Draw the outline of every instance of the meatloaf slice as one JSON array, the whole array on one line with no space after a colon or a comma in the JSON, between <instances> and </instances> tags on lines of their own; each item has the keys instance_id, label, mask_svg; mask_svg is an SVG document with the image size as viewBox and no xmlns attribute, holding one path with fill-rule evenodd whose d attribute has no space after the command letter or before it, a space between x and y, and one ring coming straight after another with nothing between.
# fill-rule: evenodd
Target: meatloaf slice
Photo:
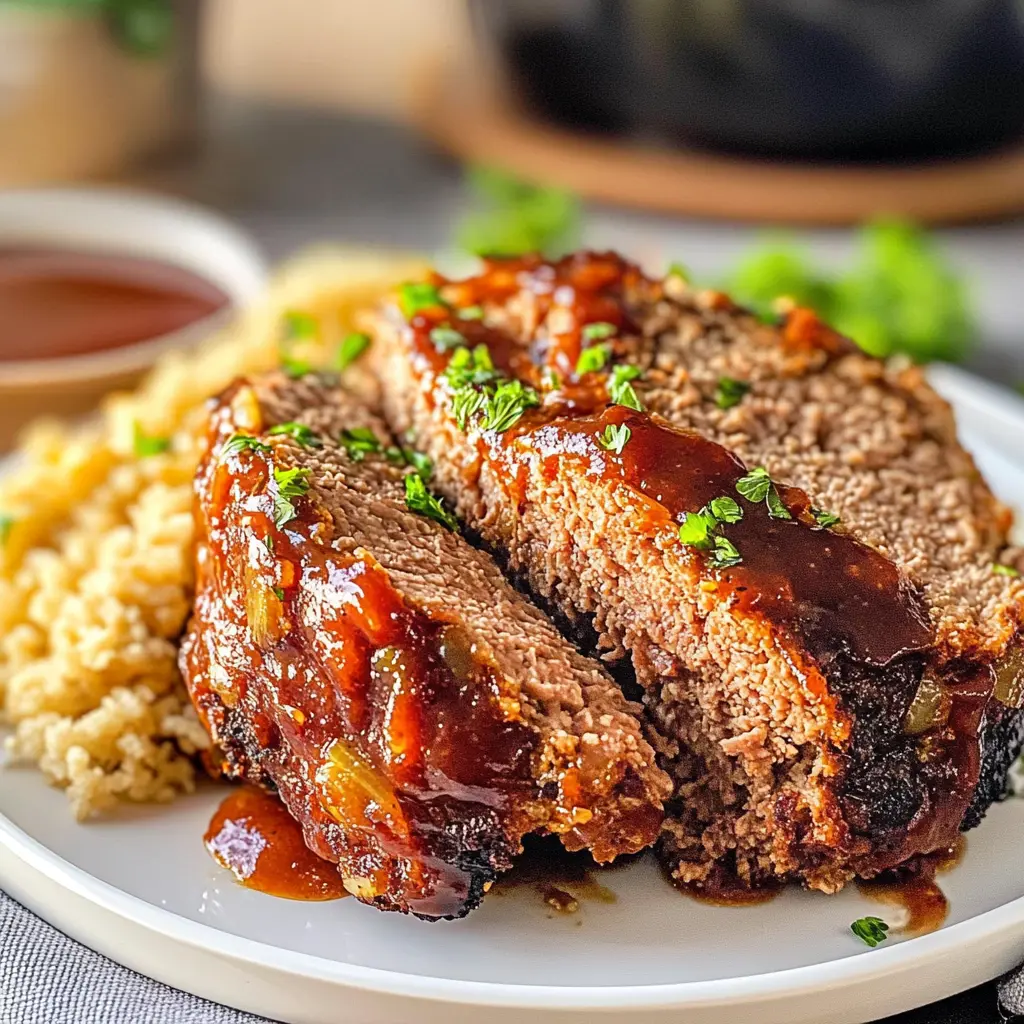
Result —
<instances>
[{"instance_id":1,"label":"meatloaf slice","mask_svg":"<svg viewBox=\"0 0 1024 1024\"><path fill-rule=\"evenodd\" d=\"M401 291L398 304L375 318L375 352L388 420L436 459L438 487L486 544L504 553L510 569L576 627L592 626L604 658L632 665L675 794L660 849L676 880L711 887L733 877L748 885L793 877L825 892L951 845L1003 789L1007 767L1021 745L1023 584L1004 567L1010 515L994 498L956 439L951 413L914 367L870 359L803 310L793 309L779 325L765 325L720 294L693 292L679 275L655 282L615 255L577 255L561 260L488 261L480 276L456 283L441 278Z\"/></svg>"},{"instance_id":2,"label":"meatloaf slice","mask_svg":"<svg viewBox=\"0 0 1024 1024\"><path fill-rule=\"evenodd\" d=\"M201 718L223 751L225 773L276 788L315 853L338 863L347 889L364 902L429 918L462 916L476 905L498 872L509 867L525 833L556 832L569 850L590 849L599 861L637 851L656 839L670 787L641 731L637 712L602 668L570 647L541 613L509 586L490 557L472 548L444 524L410 510L409 505L446 515L413 473L375 415L357 401L310 378L298 382L279 375L237 384L217 401L210 416L209 447L196 481L199 539L196 611L182 651L182 668Z\"/></svg>"}]
</instances>

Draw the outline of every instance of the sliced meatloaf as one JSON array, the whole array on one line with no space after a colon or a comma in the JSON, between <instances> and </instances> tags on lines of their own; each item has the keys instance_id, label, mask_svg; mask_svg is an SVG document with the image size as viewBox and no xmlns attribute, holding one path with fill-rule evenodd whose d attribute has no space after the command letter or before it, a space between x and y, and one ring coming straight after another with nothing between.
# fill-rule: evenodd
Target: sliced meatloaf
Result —
<instances>
[{"instance_id":1,"label":"sliced meatloaf","mask_svg":"<svg viewBox=\"0 0 1024 1024\"><path fill-rule=\"evenodd\" d=\"M657 282L613 254L580 254L561 260L489 261L477 278L408 285L375 321L375 356L391 428L409 432L437 464L437 485L472 529L576 629L591 628L604 658L630 668L644 690L650 726L676 790L660 849L676 880L705 887L796 878L826 892L950 845L1004 789L1007 768L1022 743L1022 586L1006 541L1010 519L957 442L952 415L915 367L872 360L803 309L792 309L778 324L764 324L717 293L692 291L679 274Z\"/></svg>"},{"instance_id":2,"label":"sliced meatloaf","mask_svg":"<svg viewBox=\"0 0 1024 1024\"><path fill-rule=\"evenodd\" d=\"M526 832L556 832L569 850L590 849L599 861L642 849L657 837L670 780L656 768L637 713L605 671L567 644L545 616L510 587L491 558L462 541L449 514L424 486L425 464L393 445L384 425L366 406L313 378L296 381L277 375L234 385L211 409L208 451L196 478L199 542L196 609L182 652L182 667L199 714L223 753L223 771L276 789L315 853L338 863L346 888L364 902L429 918L459 917L474 907L499 872L509 867Z\"/></svg>"}]
</instances>

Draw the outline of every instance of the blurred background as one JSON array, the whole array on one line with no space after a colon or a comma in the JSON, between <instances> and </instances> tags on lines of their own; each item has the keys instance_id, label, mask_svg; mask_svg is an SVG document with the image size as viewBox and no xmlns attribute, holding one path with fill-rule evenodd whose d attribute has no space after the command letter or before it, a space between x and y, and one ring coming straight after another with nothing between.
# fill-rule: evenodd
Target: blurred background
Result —
<instances>
[{"instance_id":1,"label":"blurred background","mask_svg":"<svg viewBox=\"0 0 1024 1024\"><path fill-rule=\"evenodd\" d=\"M960 362L1012 386L1024 379L1019 307L1024 200L1024 5L1014 0L377 0L0 0L0 249L13 245L1 201L15 189L86 184L141 189L203 204L242 229L271 263L317 240L426 252L455 263L471 252L618 247L655 271L681 260L697 281L730 287L755 306L784 294L814 304L873 352Z\"/></svg>"}]
</instances>

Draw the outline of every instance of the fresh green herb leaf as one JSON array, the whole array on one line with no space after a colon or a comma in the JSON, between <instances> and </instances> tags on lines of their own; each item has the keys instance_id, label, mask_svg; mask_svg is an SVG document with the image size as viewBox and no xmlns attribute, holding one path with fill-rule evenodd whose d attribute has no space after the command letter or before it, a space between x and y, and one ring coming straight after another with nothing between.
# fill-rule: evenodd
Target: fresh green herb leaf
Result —
<instances>
[{"instance_id":1,"label":"fresh green herb leaf","mask_svg":"<svg viewBox=\"0 0 1024 1024\"><path fill-rule=\"evenodd\" d=\"M0 548L4 547L9 539L16 519L11 515L6 513L0 513Z\"/></svg>"},{"instance_id":2,"label":"fresh green herb leaf","mask_svg":"<svg viewBox=\"0 0 1024 1024\"><path fill-rule=\"evenodd\" d=\"M283 588L279 587L274 587L273 591L275 595L279 601L283 601L285 597L285 592Z\"/></svg>"},{"instance_id":3,"label":"fresh green herb leaf","mask_svg":"<svg viewBox=\"0 0 1024 1024\"><path fill-rule=\"evenodd\" d=\"M617 333L617 328L614 324L607 322L595 322L584 325L581 332L584 339L589 341L606 339L613 336Z\"/></svg>"},{"instance_id":4,"label":"fresh green herb leaf","mask_svg":"<svg viewBox=\"0 0 1024 1024\"><path fill-rule=\"evenodd\" d=\"M482 305L470 305L457 310L457 315L460 319L469 321L482 320L484 316L484 309Z\"/></svg>"},{"instance_id":5,"label":"fresh green herb leaf","mask_svg":"<svg viewBox=\"0 0 1024 1024\"><path fill-rule=\"evenodd\" d=\"M778 493L776 488L773 483L769 488L766 497L766 502L770 517L776 519L781 519L785 520L792 519L792 515L786 507Z\"/></svg>"},{"instance_id":6,"label":"fresh green herb leaf","mask_svg":"<svg viewBox=\"0 0 1024 1024\"><path fill-rule=\"evenodd\" d=\"M727 495L712 499L709 503L708 509L712 515L718 522L730 524L738 522L743 518L743 510L735 500Z\"/></svg>"},{"instance_id":7,"label":"fresh green herb leaf","mask_svg":"<svg viewBox=\"0 0 1024 1024\"><path fill-rule=\"evenodd\" d=\"M873 916L868 916L855 920L850 927L852 932L868 946L874 948L886 939L889 926L884 920Z\"/></svg>"},{"instance_id":8,"label":"fresh green herb leaf","mask_svg":"<svg viewBox=\"0 0 1024 1024\"><path fill-rule=\"evenodd\" d=\"M545 390L554 391L559 390L562 385L561 377L556 371L550 368L545 368L542 375L542 385Z\"/></svg>"},{"instance_id":9,"label":"fresh green herb leaf","mask_svg":"<svg viewBox=\"0 0 1024 1024\"><path fill-rule=\"evenodd\" d=\"M345 449L348 456L354 461L358 462L363 461L367 453L379 453L382 449L382 444L371 428L357 427L350 429L344 429L339 437L339 442Z\"/></svg>"},{"instance_id":10,"label":"fresh green herb leaf","mask_svg":"<svg viewBox=\"0 0 1024 1024\"><path fill-rule=\"evenodd\" d=\"M146 435L137 420L133 426L133 445L135 455L139 457L148 457L160 454L169 450L171 446L171 438L163 436Z\"/></svg>"},{"instance_id":11,"label":"fresh green herb leaf","mask_svg":"<svg viewBox=\"0 0 1024 1024\"><path fill-rule=\"evenodd\" d=\"M229 438L222 448L222 456L237 454L245 450L266 453L271 451L270 446L249 435L237 433Z\"/></svg>"},{"instance_id":12,"label":"fresh green herb leaf","mask_svg":"<svg viewBox=\"0 0 1024 1024\"><path fill-rule=\"evenodd\" d=\"M339 345L335 360L335 368L341 372L347 368L364 353L371 343L370 336L362 332L353 332L346 335Z\"/></svg>"},{"instance_id":13,"label":"fresh green herb leaf","mask_svg":"<svg viewBox=\"0 0 1024 1024\"><path fill-rule=\"evenodd\" d=\"M437 286L428 282L411 282L400 285L399 294L399 305L406 318L411 318L421 310L441 307L445 309L446 305Z\"/></svg>"},{"instance_id":14,"label":"fresh green herb leaf","mask_svg":"<svg viewBox=\"0 0 1024 1024\"><path fill-rule=\"evenodd\" d=\"M740 495L755 504L765 500L772 487L772 482L769 475L764 467L758 466L751 470L737 481L736 490Z\"/></svg>"},{"instance_id":15,"label":"fresh green herb leaf","mask_svg":"<svg viewBox=\"0 0 1024 1024\"><path fill-rule=\"evenodd\" d=\"M289 469L283 469L274 467L273 476L276 487L276 493L274 497L274 523L279 529L296 516L293 499L304 496L309 490L310 469L297 467Z\"/></svg>"},{"instance_id":16,"label":"fresh green herb leaf","mask_svg":"<svg viewBox=\"0 0 1024 1024\"><path fill-rule=\"evenodd\" d=\"M452 411L457 424L461 430L465 431L470 420L486 407L488 398L486 393L471 386L463 386L454 392L452 396Z\"/></svg>"},{"instance_id":17,"label":"fresh green herb leaf","mask_svg":"<svg viewBox=\"0 0 1024 1024\"><path fill-rule=\"evenodd\" d=\"M642 372L639 368L625 364L620 364L613 367L608 384L609 397L613 403L638 411L643 411L643 406L630 382L641 376Z\"/></svg>"},{"instance_id":18,"label":"fresh green herb leaf","mask_svg":"<svg viewBox=\"0 0 1024 1024\"><path fill-rule=\"evenodd\" d=\"M582 350L578 359L575 370L577 376L582 376L587 373L598 372L604 368L610 356L610 347L606 344L598 344Z\"/></svg>"},{"instance_id":19,"label":"fresh green herb leaf","mask_svg":"<svg viewBox=\"0 0 1024 1024\"><path fill-rule=\"evenodd\" d=\"M465 347L455 348L442 377L454 391L470 385L481 385L493 382L498 376L486 345L476 345L472 350Z\"/></svg>"},{"instance_id":20,"label":"fresh green herb leaf","mask_svg":"<svg viewBox=\"0 0 1024 1024\"><path fill-rule=\"evenodd\" d=\"M397 446L389 446L382 451L387 460L395 464L405 464L405 459L403 449Z\"/></svg>"},{"instance_id":21,"label":"fresh green herb leaf","mask_svg":"<svg viewBox=\"0 0 1024 1024\"><path fill-rule=\"evenodd\" d=\"M539 405L539 399L535 391L518 380L500 382L488 399L483 420L481 425L483 429L503 432L513 426L528 408Z\"/></svg>"},{"instance_id":22,"label":"fresh green herb leaf","mask_svg":"<svg viewBox=\"0 0 1024 1024\"><path fill-rule=\"evenodd\" d=\"M311 448L320 448L324 444L309 426L291 421L271 427L267 434L275 436L288 436L304 447Z\"/></svg>"},{"instance_id":23,"label":"fresh green herb leaf","mask_svg":"<svg viewBox=\"0 0 1024 1024\"><path fill-rule=\"evenodd\" d=\"M579 234L580 211L577 199L567 191L529 184L499 169L477 166L468 171L468 184L473 197L473 208L460 224L457 235L459 247L479 256L515 256L536 251L554 257L574 248Z\"/></svg>"},{"instance_id":24,"label":"fresh green herb leaf","mask_svg":"<svg viewBox=\"0 0 1024 1024\"><path fill-rule=\"evenodd\" d=\"M431 478L433 471L433 464L431 459L426 455L411 449L403 449L403 455L406 462L413 467L419 476L426 482Z\"/></svg>"},{"instance_id":25,"label":"fresh green herb leaf","mask_svg":"<svg viewBox=\"0 0 1024 1024\"><path fill-rule=\"evenodd\" d=\"M833 275L819 273L813 261L786 239L770 240L740 263L727 286L736 300L766 312L779 295L815 310L824 320L855 341L870 354L883 357L902 351L920 363L932 360L962 361L976 333L964 283L953 271L929 235L914 225L900 221L880 220L866 226L860 233L858 251L853 266L845 273Z\"/></svg>"},{"instance_id":26,"label":"fresh green herb leaf","mask_svg":"<svg viewBox=\"0 0 1024 1024\"><path fill-rule=\"evenodd\" d=\"M453 328L445 326L437 326L430 331L430 339L438 351L443 351L462 347L467 344L465 336Z\"/></svg>"},{"instance_id":27,"label":"fresh green herb leaf","mask_svg":"<svg viewBox=\"0 0 1024 1024\"><path fill-rule=\"evenodd\" d=\"M818 526L826 529L838 524L841 518L836 514L821 509L812 505L810 509L811 514Z\"/></svg>"},{"instance_id":28,"label":"fresh green herb leaf","mask_svg":"<svg viewBox=\"0 0 1024 1024\"><path fill-rule=\"evenodd\" d=\"M443 502L429 492L423 479L418 473L410 473L405 478L405 501L408 508L414 512L432 519L445 526L448 530L458 532L458 522L454 515L444 507Z\"/></svg>"},{"instance_id":29,"label":"fresh green herb leaf","mask_svg":"<svg viewBox=\"0 0 1024 1024\"><path fill-rule=\"evenodd\" d=\"M683 520L678 530L679 539L684 545L706 550L712 546L712 536L717 524L712 516L708 515L704 509L697 513L685 512Z\"/></svg>"},{"instance_id":30,"label":"fresh green herb leaf","mask_svg":"<svg viewBox=\"0 0 1024 1024\"><path fill-rule=\"evenodd\" d=\"M273 554L275 550L275 542L273 534L268 534L264 538L264 545L269 552Z\"/></svg>"},{"instance_id":31,"label":"fresh green herb leaf","mask_svg":"<svg viewBox=\"0 0 1024 1024\"><path fill-rule=\"evenodd\" d=\"M602 447L617 454L621 454L631 435L631 429L626 425L607 424L602 435L599 435L598 440Z\"/></svg>"},{"instance_id":32,"label":"fresh green herb leaf","mask_svg":"<svg viewBox=\"0 0 1024 1024\"><path fill-rule=\"evenodd\" d=\"M722 375L718 380L714 394L715 404L721 409L728 409L738 404L751 388L749 382Z\"/></svg>"},{"instance_id":33,"label":"fresh green herb leaf","mask_svg":"<svg viewBox=\"0 0 1024 1024\"><path fill-rule=\"evenodd\" d=\"M726 568L739 564L742 560L740 553L733 543L726 537L717 534L714 539L714 548L710 560L712 566L718 568Z\"/></svg>"},{"instance_id":34,"label":"fresh green herb leaf","mask_svg":"<svg viewBox=\"0 0 1024 1024\"><path fill-rule=\"evenodd\" d=\"M316 339L319 331L319 324L315 316L306 312L292 310L284 313L284 333L287 340L298 341L296 340L310 341Z\"/></svg>"},{"instance_id":35,"label":"fresh green herb leaf","mask_svg":"<svg viewBox=\"0 0 1024 1024\"><path fill-rule=\"evenodd\" d=\"M998 575L1009 577L1016 577L1020 576L1020 572L1015 567L1005 564L996 562L992 564L991 568L992 572Z\"/></svg>"}]
</instances>

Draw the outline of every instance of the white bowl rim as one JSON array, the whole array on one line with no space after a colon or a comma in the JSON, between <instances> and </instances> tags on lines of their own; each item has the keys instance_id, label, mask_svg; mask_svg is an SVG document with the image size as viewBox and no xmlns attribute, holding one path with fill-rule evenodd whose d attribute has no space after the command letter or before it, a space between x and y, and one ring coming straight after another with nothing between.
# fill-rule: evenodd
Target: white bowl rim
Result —
<instances>
[{"instance_id":1,"label":"white bowl rim","mask_svg":"<svg viewBox=\"0 0 1024 1024\"><path fill-rule=\"evenodd\" d=\"M254 239L238 225L217 212L187 200L134 188L96 186L11 189L0 192L0 248L9 241L50 243L80 250L136 255L184 267L218 286L229 298L226 306L177 330L124 346L62 357L0 361L3 387L50 385L130 375L148 368L162 353L199 340L256 299L266 285L268 265ZM217 262L195 259L188 264L167 254L153 239L140 237L127 244L112 244L102 232L79 232L72 243L58 225L50 227L42 218L55 218L70 210L106 216L124 215L155 218L195 232L229 250L237 264L235 277L228 277ZM10 232L3 218L8 209L31 221L33 214L40 218L38 225Z\"/></svg>"}]
</instances>

